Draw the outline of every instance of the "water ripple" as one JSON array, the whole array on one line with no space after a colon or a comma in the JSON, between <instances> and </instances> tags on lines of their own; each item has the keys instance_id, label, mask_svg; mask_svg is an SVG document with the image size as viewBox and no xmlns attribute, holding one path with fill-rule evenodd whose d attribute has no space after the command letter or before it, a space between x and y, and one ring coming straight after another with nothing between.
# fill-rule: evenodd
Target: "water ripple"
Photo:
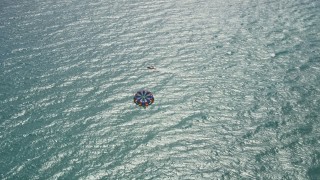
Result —
<instances>
[{"instance_id":1,"label":"water ripple","mask_svg":"<svg viewBox=\"0 0 320 180\"><path fill-rule=\"evenodd\" d=\"M319 18L317 14L320 7L319 2L309 0L297 1L293 0L256 2L251 0L218 2L201 0L185 1L107 1L37 1L19 3L5 0L0 7L0 54L0 179L193 179L316 179L319 175L319 119L320 113L319 79ZM155 96L155 103L146 109L135 106L132 99L135 92L144 88L149 89ZM146 69L152 65L156 70Z\"/></svg>"}]
</instances>

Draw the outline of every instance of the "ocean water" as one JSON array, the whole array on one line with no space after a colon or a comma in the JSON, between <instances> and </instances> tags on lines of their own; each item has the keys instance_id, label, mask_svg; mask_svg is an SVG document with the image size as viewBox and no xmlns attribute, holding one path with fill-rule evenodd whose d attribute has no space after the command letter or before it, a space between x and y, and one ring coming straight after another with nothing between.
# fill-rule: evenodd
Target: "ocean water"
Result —
<instances>
[{"instance_id":1,"label":"ocean water","mask_svg":"<svg viewBox=\"0 0 320 180\"><path fill-rule=\"evenodd\" d=\"M320 180L320 0L225 0L57 0L1 0L0 5L0 179L8 180L29 179L221 179L303 179ZM154 95L156 102L146 109L136 106L133 102L133 96L139 89L149 89ZM152 65L156 70L146 69Z\"/></svg>"}]
</instances>

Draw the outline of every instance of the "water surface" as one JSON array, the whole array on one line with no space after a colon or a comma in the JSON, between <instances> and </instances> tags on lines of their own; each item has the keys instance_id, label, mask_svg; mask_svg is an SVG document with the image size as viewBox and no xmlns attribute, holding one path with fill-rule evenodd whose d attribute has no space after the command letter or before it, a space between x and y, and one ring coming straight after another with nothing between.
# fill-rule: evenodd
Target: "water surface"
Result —
<instances>
[{"instance_id":1,"label":"water surface","mask_svg":"<svg viewBox=\"0 0 320 180\"><path fill-rule=\"evenodd\" d=\"M230 0L226 1L190 0L135 1L69 0L60 1L46 0L16 1L3 0L0 5L0 179L7 179L301 179L319 179L320 175L320 37L320 2L313 0L288 0L276 1ZM154 104L146 109L135 106L132 98L136 91L145 88L151 91L155 98ZM147 70L150 65L156 66L157 70Z\"/></svg>"}]
</instances>

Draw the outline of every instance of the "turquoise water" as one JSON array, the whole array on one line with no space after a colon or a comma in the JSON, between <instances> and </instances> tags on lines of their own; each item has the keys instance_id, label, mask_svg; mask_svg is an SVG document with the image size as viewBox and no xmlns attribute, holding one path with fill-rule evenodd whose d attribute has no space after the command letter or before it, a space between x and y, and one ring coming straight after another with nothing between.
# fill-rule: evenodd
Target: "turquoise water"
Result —
<instances>
[{"instance_id":1,"label":"turquoise water","mask_svg":"<svg viewBox=\"0 0 320 180\"><path fill-rule=\"evenodd\" d=\"M33 0L27 1L1 0L0 8L0 179L202 179L320 179L320 0L287 0L277 1L229 0L225 1L211 0L163 0L159 1L111 0L61 0ZM153 94L156 102L146 109L140 108L133 103L133 96L139 89L149 89ZM146 69L152 65L156 70Z\"/></svg>"}]
</instances>

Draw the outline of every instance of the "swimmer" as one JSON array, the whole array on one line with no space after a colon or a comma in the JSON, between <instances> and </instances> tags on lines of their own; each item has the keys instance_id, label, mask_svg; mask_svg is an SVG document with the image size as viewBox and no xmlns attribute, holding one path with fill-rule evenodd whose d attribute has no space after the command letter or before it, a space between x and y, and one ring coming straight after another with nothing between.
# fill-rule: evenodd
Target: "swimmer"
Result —
<instances>
[{"instance_id":1,"label":"swimmer","mask_svg":"<svg viewBox=\"0 0 320 180\"><path fill-rule=\"evenodd\" d=\"M151 66L147 66L147 70L148 69L153 72L161 72L155 68L157 67Z\"/></svg>"},{"instance_id":2,"label":"swimmer","mask_svg":"<svg viewBox=\"0 0 320 180\"><path fill-rule=\"evenodd\" d=\"M149 66L146 68L151 69L157 69L153 66Z\"/></svg>"}]
</instances>

